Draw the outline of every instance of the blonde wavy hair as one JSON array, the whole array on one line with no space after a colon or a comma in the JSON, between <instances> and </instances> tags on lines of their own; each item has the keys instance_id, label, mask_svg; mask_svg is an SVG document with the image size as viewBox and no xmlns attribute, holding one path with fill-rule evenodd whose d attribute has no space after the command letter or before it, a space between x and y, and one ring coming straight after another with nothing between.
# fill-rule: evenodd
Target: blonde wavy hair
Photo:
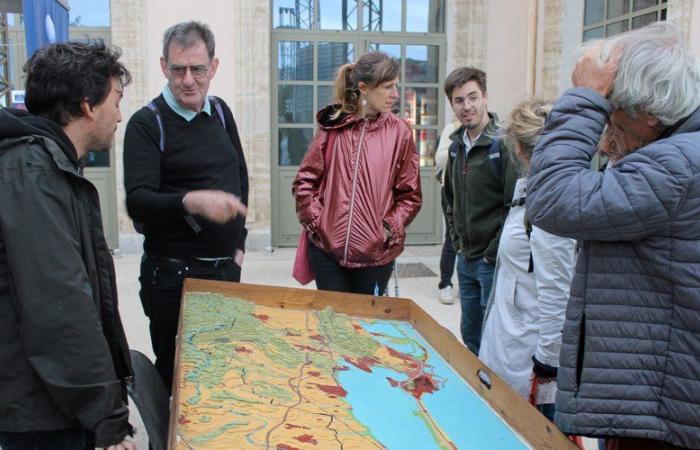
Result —
<instances>
[{"instance_id":1,"label":"blonde wavy hair","mask_svg":"<svg viewBox=\"0 0 700 450\"><path fill-rule=\"evenodd\" d=\"M552 103L541 100L527 100L522 102L512 111L509 119L505 126L505 133L511 142L515 141L519 143L522 149L523 155L529 159L543 129L546 119L552 108ZM515 148L514 144L510 147Z\"/></svg>"}]
</instances>

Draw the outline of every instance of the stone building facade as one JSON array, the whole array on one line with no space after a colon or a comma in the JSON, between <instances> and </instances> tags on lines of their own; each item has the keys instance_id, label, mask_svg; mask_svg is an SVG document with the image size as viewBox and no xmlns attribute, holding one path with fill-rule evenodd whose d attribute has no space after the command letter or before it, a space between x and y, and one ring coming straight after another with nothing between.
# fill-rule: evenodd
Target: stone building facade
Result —
<instances>
[{"instance_id":1,"label":"stone building facade","mask_svg":"<svg viewBox=\"0 0 700 450\"><path fill-rule=\"evenodd\" d=\"M167 27L179 21L200 20L210 25L216 36L220 66L209 91L223 98L231 107L237 122L250 173L251 186L248 224L250 230L248 248L264 248L273 244L272 224L275 219L275 183L273 130L276 125L273 115L272 92L276 87L272 75L277 63L273 60L274 50L273 1L225 0L174 1L170 0L111 0L111 42L122 48L124 61L134 76L121 105L125 119L118 129L113 160L115 208L119 247L123 251L138 251L140 238L134 231L125 209L122 166L123 136L128 117L160 92L165 82L158 63L162 48L162 34ZM445 0L437 3L444 7L444 52L439 62L443 74L459 66L472 65L485 69L489 78L489 108L504 117L518 101L534 96L554 100L570 83L570 75L584 37L584 15L597 5L624 3L611 0ZM695 0L661 0L644 4L659 3L667 20L678 24L694 51L700 53L700 7ZM449 104L441 101L440 127L452 118ZM401 2L410 5L413 0L383 0ZM431 205L439 201L436 197L427 199Z\"/></svg>"}]
</instances>

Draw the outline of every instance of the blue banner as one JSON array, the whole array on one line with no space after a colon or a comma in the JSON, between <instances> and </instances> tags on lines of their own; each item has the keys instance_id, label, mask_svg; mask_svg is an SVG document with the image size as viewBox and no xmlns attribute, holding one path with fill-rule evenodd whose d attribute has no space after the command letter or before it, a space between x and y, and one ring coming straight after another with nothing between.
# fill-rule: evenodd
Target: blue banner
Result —
<instances>
[{"instance_id":1,"label":"blue banner","mask_svg":"<svg viewBox=\"0 0 700 450\"><path fill-rule=\"evenodd\" d=\"M67 9L57 0L23 0L23 12L26 41L27 56L29 57L39 48L52 43L63 42L67 41L69 36L69 14Z\"/></svg>"}]
</instances>

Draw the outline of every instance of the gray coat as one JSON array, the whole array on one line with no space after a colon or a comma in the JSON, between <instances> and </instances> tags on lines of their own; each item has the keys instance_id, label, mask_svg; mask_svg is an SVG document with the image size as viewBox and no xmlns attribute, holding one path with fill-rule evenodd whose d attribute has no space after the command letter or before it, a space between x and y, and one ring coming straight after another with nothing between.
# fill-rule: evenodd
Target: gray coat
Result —
<instances>
[{"instance_id":1,"label":"gray coat","mask_svg":"<svg viewBox=\"0 0 700 450\"><path fill-rule=\"evenodd\" d=\"M612 107L606 99L590 90L578 88L567 91L558 102L547 121L544 133L533 155L528 190L527 212L533 224L555 234L583 240L566 315L560 359L556 422L564 432L582 435L632 437L658 440L700 450L700 108L670 134L625 157L614 167L602 172L590 170L590 161Z\"/></svg>"}]
</instances>

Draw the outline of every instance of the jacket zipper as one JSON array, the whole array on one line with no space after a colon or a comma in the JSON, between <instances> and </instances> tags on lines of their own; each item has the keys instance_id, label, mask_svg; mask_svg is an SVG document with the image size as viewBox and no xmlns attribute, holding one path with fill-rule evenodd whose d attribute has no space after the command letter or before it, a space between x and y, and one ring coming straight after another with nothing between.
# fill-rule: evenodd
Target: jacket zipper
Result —
<instances>
[{"instance_id":1,"label":"jacket zipper","mask_svg":"<svg viewBox=\"0 0 700 450\"><path fill-rule=\"evenodd\" d=\"M363 126L357 148L357 154L355 160L355 164L353 176L353 181L351 195L351 200L350 209L345 241L343 262L347 264L349 244L349 238L352 225L356 190L357 179L359 170L359 160L367 122L366 117L364 120Z\"/></svg>"},{"instance_id":2,"label":"jacket zipper","mask_svg":"<svg viewBox=\"0 0 700 450\"><path fill-rule=\"evenodd\" d=\"M471 240L469 232L469 228L466 224L466 206L468 203L469 191L467 187L468 185L468 170L469 166L468 159L468 151L465 144L462 144L463 148L464 162L463 166L464 168L462 180L463 182L463 189L464 195L462 198L462 209L463 215L462 220L465 226L465 232L466 244L470 250L471 248ZM462 248L463 253L466 253L464 248Z\"/></svg>"}]
</instances>

